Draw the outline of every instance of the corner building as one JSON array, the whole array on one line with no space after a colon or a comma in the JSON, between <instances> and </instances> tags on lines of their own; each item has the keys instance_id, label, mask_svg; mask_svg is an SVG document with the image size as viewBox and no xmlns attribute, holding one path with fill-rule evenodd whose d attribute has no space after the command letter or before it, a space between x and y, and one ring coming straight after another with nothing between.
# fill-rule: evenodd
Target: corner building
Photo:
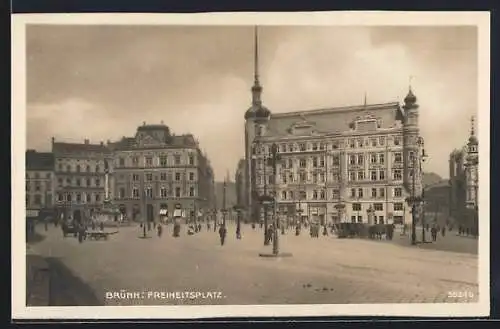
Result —
<instances>
[{"instance_id":1,"label":"corner building","mask_svg":"<svg viewBox=\"0 0 500 329\"><path fill-rule=\"evenodd\" d=\"M67 216L71 215L73 218L78 219L91 215L94 211L100 209L103 205L106 199L112 199L113 192L110 186L112 186L112 167L109 165L112 163L113 155L108 146L101 142L98 144L93 144L86 138L83 143L77 143L57 142L52 137L52 151L55 161L56 191L56 208Z\"/></svg>"},{"instance_id":2,"label":"corner building","mask_svg":"<svg viewBox=\"0 0 500 329\"><path fill-rule=\"evenodd\" d=\"M419 115L417 99L410 88L402 106L396 102L283 113L273 113L263 105L261 94L263 89L259 81L258 68L258 41L256 33L255 44L255 72L251 107L245 112L245 137L246 191L247 201L253 220L263 220L264 210L259 203L259 196L274 192L272 169L268 161L272 143L277 144L281 159L278 163L276 193L279 214L304 220L323 222L404 223L411 223L411 206L405 199L411 195L420 196L422 192L422 175L418 161L421 156L418 145L419 133L418 119Z\"/></svg>"},{"instance_id":3,"label":"corner building","mask_svg":"<svg viewBox=\"0 0 500 329\"><path fill-rule=\"evenodd\" d=\"M215 205L214 178L213 171L206 155L202 153L193 135L175 135L171 134L169 127L163 124L144 125L138 127L134 137L123 137L121 141L112 144L114 155L114 166L115 202L119 208L130 220L142 220L143 213L148 221L153 221L161 215L173 214L175 204L180 204L191 218L196 214L205 213Z\"/></svg>"},{"instance_id":4,"label":"corner building","mask_svg":"<svg viewBox=\"0 0 500 329\"><path fill-rule=\"evenodd\" d=\"M52 153L41 152L37 152L34 150L26 150L26 182L26 209L34 209L38 210L46 208L52 208L54 204L54 158Z\"/></svg>"}]
</instances>

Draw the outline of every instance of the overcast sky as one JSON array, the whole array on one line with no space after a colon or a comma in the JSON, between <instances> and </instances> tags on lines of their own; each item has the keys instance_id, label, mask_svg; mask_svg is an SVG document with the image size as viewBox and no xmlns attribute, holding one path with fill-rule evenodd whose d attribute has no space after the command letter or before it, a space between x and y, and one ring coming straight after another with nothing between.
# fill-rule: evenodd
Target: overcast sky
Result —
<instances>
[{"instance_id":1,"label":"overcast sky","mask_svg":"<svg viewBox=\"0 0 500 329\"><path fill-rule=\"evenodd\" d=\"M238 159L244 155L244 113L251 103L250 87L253 81L253 27L83 26L30 26L27 30L27 146L41 151L50 149L50 137L55 136L57 140L78 141L88 138L93 142L115 140L124 136L133 136L138 125L163 121L177 134L190 132L197 136L203 149L209 154L218 181L222 180L228 169L233 176ZM362 104L366 91L368 104L403 100L408 90L409 76L413 76L412 85L419 101L421 130L430 158L424 169L448 178L448 153L465 143L470 131L470 117L477 113L477 30L473 27L260 27L260 69L264 103L273 113L348 105Z\"/></svg>"}]
</instances>

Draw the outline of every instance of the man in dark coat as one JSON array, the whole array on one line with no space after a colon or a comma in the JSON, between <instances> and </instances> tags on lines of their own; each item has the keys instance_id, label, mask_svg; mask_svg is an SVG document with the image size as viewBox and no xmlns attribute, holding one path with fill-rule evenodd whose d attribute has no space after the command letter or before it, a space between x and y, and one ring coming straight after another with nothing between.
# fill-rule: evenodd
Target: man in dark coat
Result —
<instances>
[{"instance_id":1,"label":"man in dark coat","mask_svg":"<svg viewBox=\"0 0 500 329\"><path fill-rule=\"evenodd\" d=\"M227 232L225 225L220 225L219 232L221 246L224 245L225 239Z\"/></svg>"}]
</instances>

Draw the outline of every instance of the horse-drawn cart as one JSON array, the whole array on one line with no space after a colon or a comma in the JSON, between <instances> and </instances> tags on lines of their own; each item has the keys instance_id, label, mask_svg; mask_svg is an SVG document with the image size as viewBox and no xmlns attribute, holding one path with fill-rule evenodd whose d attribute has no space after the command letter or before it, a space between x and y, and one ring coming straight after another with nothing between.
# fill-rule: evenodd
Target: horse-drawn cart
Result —
<instances>
[{"instance_id":1,"label":"horse-drawn cart","mask_svg":"<svg viewBox=\"0 0 500 329\"><path fill-rule=\"evenodd\" d=\"M108 237L111 235L118 233L118 231L111 232L99 231L87 231L86 234L87 239L90 240L99 240L103 239L104 240L108 240Z\"/></svg>"}]
</instances>

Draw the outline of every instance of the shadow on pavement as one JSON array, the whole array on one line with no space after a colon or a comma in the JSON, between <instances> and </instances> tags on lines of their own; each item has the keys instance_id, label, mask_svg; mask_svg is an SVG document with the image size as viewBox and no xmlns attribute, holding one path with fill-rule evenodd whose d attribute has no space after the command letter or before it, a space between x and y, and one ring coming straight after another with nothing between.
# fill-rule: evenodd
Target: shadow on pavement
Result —
<instances>
[{"instance_id":1,"label":"shadow on pavement","mask_svg":"<svg viewBox=\"0 0 500 329\"><path fill-rule=\"evenodd\" d=\"M45 258L50 268L50 283L49 306L102 306L104 305L103 301L98 298L92 290L90 286L77 277L62 261L56 258Z\"/></svg>"},{"instance_id":2,"label":"shadow on pavement","mask_svg":"<svg viewBox=\"0 0 500 329\"><path fill-rule=\"evenodd\" d=\"M42 241L46 238L46 236L41 234L37 232L33 233L35 234L31 234L27 235L26 240L27 243L32 245L38 243Z\"/></svg>"}]
</instances>

